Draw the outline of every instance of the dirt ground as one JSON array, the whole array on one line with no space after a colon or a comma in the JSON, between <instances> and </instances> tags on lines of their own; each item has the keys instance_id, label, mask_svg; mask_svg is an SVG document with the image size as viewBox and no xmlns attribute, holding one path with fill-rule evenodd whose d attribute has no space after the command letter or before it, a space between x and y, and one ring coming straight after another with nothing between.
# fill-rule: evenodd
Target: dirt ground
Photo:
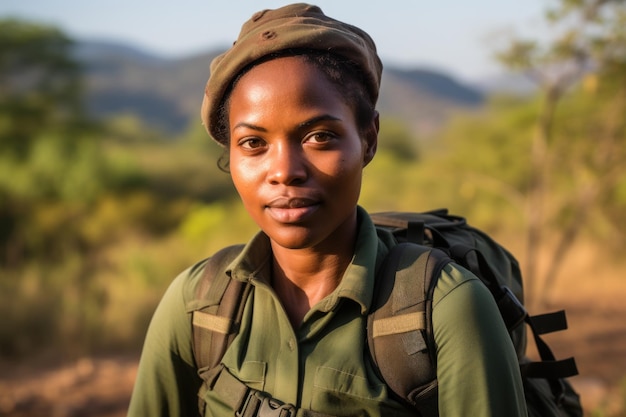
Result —
<instances>
[{"instance_id":1,"label":"dirt ground","mask_svg":"<svg viewBox=\"0 0 626 417\"><path fill-rule=\"evenodd\" d=\"M86 358L70 363L49 367L31 367L23 364L13 367L8 373L2 372L0 383L0 416L23 417L120 417L125 416L136 372L137 362L136 358L118 357L108 357L104 358Z\"/></svg>"},{"instance_id":2,"label":"dirt ground","mask_svg":"<svg viewBox=\"0 0 626 417\"><path fill-rule=\"evenodd\" d=\"M599 272L586 264L580 256L581 265L573 265L578 276L588 276L594 279L576 280L575 285L563 279L552 299L552 304L566 309L570 328L566 331L546 336L546 340L553 348L558 359L575 355L580 374L570 380L581 396L586 416L618 417L626 416L626 348L626 285L623 273L626 269ZM55 366L38 364L6 364L0 368L0 416L24 417L28 416L73 417L121 417L125 415L137 367L137 357L107 357L85 358L72 363L59 364Z\"/></svg>"}]
</instances>

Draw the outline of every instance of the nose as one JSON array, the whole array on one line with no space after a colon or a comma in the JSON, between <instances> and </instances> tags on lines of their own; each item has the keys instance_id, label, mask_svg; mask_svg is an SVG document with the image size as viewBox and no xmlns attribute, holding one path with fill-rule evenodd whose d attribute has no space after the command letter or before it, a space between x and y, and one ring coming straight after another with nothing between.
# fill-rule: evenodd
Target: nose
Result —
<instances>
[{"instance_id":1,"label":"nose","mask_svg":"<svg viewBox=\"0 0 626 417\"><path fill-rule=\"evenodd\" d=\"M306 159L302 148L297 144L288 142L277 144L271 148L269 162L268 181L272 184L292 185L302 183L306 180L307 176Z\"/></svg>"}]
</instances>

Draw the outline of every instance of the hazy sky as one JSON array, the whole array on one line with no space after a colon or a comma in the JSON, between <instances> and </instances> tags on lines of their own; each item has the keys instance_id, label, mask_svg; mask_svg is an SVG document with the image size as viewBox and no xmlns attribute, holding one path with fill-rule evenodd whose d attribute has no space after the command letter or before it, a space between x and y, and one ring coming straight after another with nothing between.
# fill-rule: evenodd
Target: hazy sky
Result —
<instances>
[{"instance_id":1,"label":"hazy sky","mask_svg":"<svg viewBox=\"0 0 626 417\"><path fill-rule=\"evenodd\" d=\"M507 31L533 33L542 27L542 15L549 0L443 0L435 1L413 0L319 0L313 3L318 5L330 16L356 25L367 31L376 41L381 57L385 63L404 66L428 66L470 80L480 79L499 72L501 68L492 58L497 42L503 39ZM147 0L0 0L0 17L15 16L57 25L72 37L80 39L100 39L122 41L164 56L181 56L229 45L236 38L242 23L259 9L280 7L289 1L216 0L177 0L173 1Z\"/></svg>"}]
</instances>

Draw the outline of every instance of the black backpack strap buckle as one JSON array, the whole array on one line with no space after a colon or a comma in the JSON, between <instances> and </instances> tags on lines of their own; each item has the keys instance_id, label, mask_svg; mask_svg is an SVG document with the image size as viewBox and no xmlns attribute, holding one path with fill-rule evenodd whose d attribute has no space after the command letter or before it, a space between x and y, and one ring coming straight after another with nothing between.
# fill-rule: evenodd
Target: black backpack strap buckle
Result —
<instances>
[{"instance_id":1,"label":"black backpack strap buckle","mask_svg":"<svg viewBox=\"0 0 626 417\"><path fill-rule=\"evenodd\" d=\"M295 417L297 409L292 405L284 403L274 398L263 392L249 387L235 377L222 365L219 374L215 379L212 390L218 393L223 400L235 410L235 417Z\"/></svg>"},{"instance_id":2,"label":"black backpack strap buckle","mask_svg":"<svg viewBox=\"0 0 626 417\"><path fill-rule=\"evenodd\" d=\"M253 389L249 389L240 409L235 412L236 417L295 417L296 411L295 407L290 404L285 404L259 391Z\"/></svg>"}]
</instances>

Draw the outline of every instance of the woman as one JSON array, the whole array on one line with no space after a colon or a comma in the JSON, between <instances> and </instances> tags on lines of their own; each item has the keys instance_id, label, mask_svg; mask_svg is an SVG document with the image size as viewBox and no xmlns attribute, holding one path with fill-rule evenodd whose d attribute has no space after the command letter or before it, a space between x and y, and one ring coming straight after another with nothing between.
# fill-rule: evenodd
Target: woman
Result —
<instances>
[{"instance_id":1,"label":"woman","mask_svg":"<svg viewBox=\"0 0 626 417\"><path fill-rule=\"evenodd\" d=\"M366 354L366 324L374 287L375 271L393 244L391 237L377 231L358 201L363 170L377 152L378 115L375 109L382 67L371 38L359 29L325 16L318 7L297 4L255 14L243 27L238 39L231 49L213 61L201 115L211 136L225 147L231 177L247 211L262 230L222 272L237 280L250 280L254 292L243 301L245 308L239 333L223 357L223 376L246 388L244 399L235 398L233 390L210 387L200 394L204 415L217 416L272 414L293 416L415 415L416 411L392 396ZM437 350L440 416L526 416L522 385L514 349L490 295L478 279L459 267L448 265L439 278L434 296L433 325ZM186 416L198 414L197 397L202 381L198 376L192 346L190 306L206 260L180 275L166 292L149 327L128 416ZM246 405L251 392L290 406L252 409Z\"/></svg>"}]
</instances>

